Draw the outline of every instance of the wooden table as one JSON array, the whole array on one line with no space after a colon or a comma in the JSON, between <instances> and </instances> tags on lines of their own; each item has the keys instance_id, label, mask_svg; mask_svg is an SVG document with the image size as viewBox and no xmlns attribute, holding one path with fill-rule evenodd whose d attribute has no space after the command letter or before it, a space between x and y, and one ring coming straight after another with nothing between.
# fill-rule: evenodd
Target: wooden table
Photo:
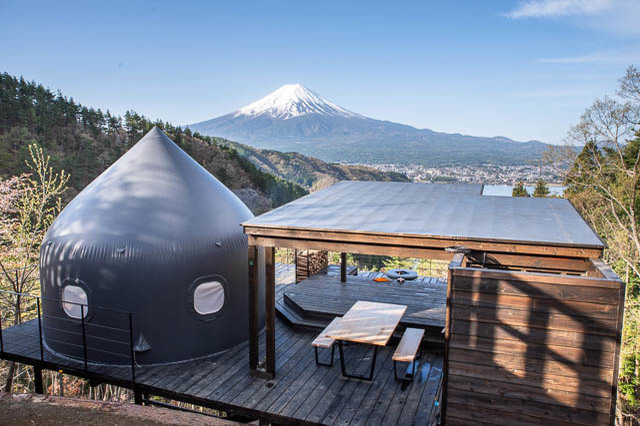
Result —
<instances>
[{"instance_id":1,"label":"wooden table","mask_svg":"<svg viewBox=\"0 0 640 426\"><path fill-rule=\"evenodd\" d=\"M408 306L364 301L357 301L340 320L325 336L334 339L338 342L343 376L368 380L372 380L374 371L378 346L386 346ZM366 344L374 346L374 353L369 376L349 374L345 370L342 342L350 342Z\"/></svg>"}]
</instances>

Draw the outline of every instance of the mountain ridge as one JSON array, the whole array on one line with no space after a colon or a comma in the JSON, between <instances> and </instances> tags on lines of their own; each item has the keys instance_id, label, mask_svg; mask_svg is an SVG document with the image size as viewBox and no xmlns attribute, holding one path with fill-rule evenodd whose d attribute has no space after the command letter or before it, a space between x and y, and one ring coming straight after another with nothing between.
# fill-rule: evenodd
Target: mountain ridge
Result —
<instances>
[{"instance_id":1,"label":"mountain ridge","mask_svg":"<svg viewBox=\"0 0 640 426\"><path fill-rule=\"evenodd\" d=\"M261 149L231 141L221 139L216 143L228 145L242 156L250 161L261 170L301 186L311 191L322 189L342 180L364 180L408 182L411 180L406 175L395 172L385 172L363 165L347 165L327 162L295 152L282 152L274 150Z\"/></svg>"},{"instance_id":2,"label":"mountain ridge","mask_svg":"<svg viewBox=\"0 0 640 426\"><path fill-rule=\"evenodd\" d=\"M519 142L503 136L489 137L479 137L457 133L438 132L425 128L421 129L405 124L370 118L341 107L299 84L283 86L259 100L228 114L186 126L192 130L210 136L218 136L254 146L258 148L297 152L331 162L403 163L410 161L416 164L435 166L445 165L524 164L537 160L548 145L534 140Z\"/></svg>"}]
</instances>

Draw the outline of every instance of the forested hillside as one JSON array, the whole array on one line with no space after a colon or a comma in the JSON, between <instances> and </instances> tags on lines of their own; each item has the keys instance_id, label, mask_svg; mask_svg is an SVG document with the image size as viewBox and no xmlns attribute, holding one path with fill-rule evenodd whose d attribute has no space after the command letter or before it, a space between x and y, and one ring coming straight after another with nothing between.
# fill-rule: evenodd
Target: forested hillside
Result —
<instances>
[{"instance_id":1,"label":"forested hillside","mask_svg":"<svg viewBox=\"0 0 640 426\"><path fill-rule=\"evenodd\" d=\"M250 160L262 170L288 180L311 190L321 189L331 185L341 180L365 180L407 182L411 180L405 175L400 173L380 171L371 167L328 163L313 157L309 157L296 152L283 152L256 148L222 139L220 143L225 143Z\"/></svg>"},{"instance_id":2,"label":"forested hillside","mask_svg":"<svg viewBox=\"0 0 640 426\"><path fill-rule=\"evenodd\" d=\"M236 151L228 144L220 144L214 138L204 137L160 121L152 121L133 112L128 112L122 117L78 104L60 93L54 93L41 85L3 73L0 77L0 177L4 178L26 172L25 160L28 155L27 146L35 142L42 146L50 156L54 168L69 171L71 178L66 197L71 198L124 153L155 125L159 126L183 149L226 185L237 193L256 214L304 195L308 192L300 186L260 170Z\"/></svg>"},{"instance_id":3,"label":"forested hillside","mask_svg":"<svg viewBox=\"0 0 640 426\"><path fill-rule=\"evenodd\" d=\"M409 181L404 174L382 172L369 167L329 164L317 159L299 154L257 149L220 138L204 136L161 121L153 121L132 111L121 117L76 103L59 92L55 93L41 85L3 73L0 77L0 177L6 177L25 172L26 147L31 143L39 143L52 158L54 168L67 170L71 176L70 187L67 197L72 197L125 152L155 125L161 128L182 148L232 190L257 214L303 195L309 190L320 189L341 180L354 180Z\"/></svg>"}]
</instances>

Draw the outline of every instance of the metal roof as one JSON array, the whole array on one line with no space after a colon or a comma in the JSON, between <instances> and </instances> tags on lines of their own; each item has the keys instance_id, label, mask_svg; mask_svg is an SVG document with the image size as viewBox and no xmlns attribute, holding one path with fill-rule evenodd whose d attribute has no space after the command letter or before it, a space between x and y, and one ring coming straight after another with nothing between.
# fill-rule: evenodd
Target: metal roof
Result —
<instances>
[{"instance_id":1,"label":"metal roof","mask_svg":"<svg viewBox=\"0 0 640 426\"><path fill-rule=\"evenodd\" d=\"M269 228L276 228L403 235L495 241L505 241L603 248L604 244L575 209L568 200L557 198L534 198L482 196L482 185L343 181L332 186L306 196L245 222L245 226Z\"/></svg>"}]
</instances>

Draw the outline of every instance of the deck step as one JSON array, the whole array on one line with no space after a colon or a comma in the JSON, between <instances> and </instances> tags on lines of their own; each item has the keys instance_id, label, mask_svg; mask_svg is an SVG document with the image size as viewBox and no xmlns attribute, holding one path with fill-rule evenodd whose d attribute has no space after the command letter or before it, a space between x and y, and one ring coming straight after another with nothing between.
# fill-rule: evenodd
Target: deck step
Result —
<instances>
[{"instance_id":1,"label":"deck step","mask_svg":"<svg viewBox=\"0 0 640 426\"><path fill-rule=\"evenodd\" d=\"M291 272L277 276L276 303L276 311L279 317L294 326L321 331L336 317L343 316L348 308L348 302L360 299L415 305L416 298L426 301L418 305L420 309L428 309L430 305L446 296L446 283L426 277L421 277L422 281L407 282L401 285L394 283L374 283L368 271L362 272L363 276L350 276L347 284L339 283L339 265L331 265L322 273L300 283L294 285L293 265L284 265L279 269L283 272ZM425 329L424 341L440 347L445 341L440 331L444 325L444 320L415 317L403 317L393 338L398 341L406 327ZM444 309L444 301L440 301L441 305ZM350 270L350 274L356 271Z\"/></svg>"},{"instance_id":2,"label":"deck step","mask_svg":"<svg viewBox=\"0 0 640 426\"><path fill-rule=\"evenodd\" d=\"M283 293L283 298L282 302L288 309L292 310L297 313L300 317L305 317L309 314L290 297L284 292Z\"/></svg>"},{"instance_id":3,"label":"deck step","mask_svg":"<svg viewBox=\"0 0 640 426\"><path fill-rule=\"evenodd\" d=\"M321 320L313 320L305 318L299 314L289 306L282 302L282 299L276 301L276 314L290 324L294 326L316 329L320 329L325 328L329 321Z\"/></svg>"},{"instance_id":4,"label":"deck step","mask_svg":"<svg viewBox=\"0 0 640 426\"><path fill-rule=\"evenodd\" d=\"M290 308L298 313L301 317L316 321L326 322L332 319L337 316L343 316L336 312L327 312L320 310L307 310L303 308L290 296L285 291L283 294L283 303Z\"/></svg>"}]
</instances>

